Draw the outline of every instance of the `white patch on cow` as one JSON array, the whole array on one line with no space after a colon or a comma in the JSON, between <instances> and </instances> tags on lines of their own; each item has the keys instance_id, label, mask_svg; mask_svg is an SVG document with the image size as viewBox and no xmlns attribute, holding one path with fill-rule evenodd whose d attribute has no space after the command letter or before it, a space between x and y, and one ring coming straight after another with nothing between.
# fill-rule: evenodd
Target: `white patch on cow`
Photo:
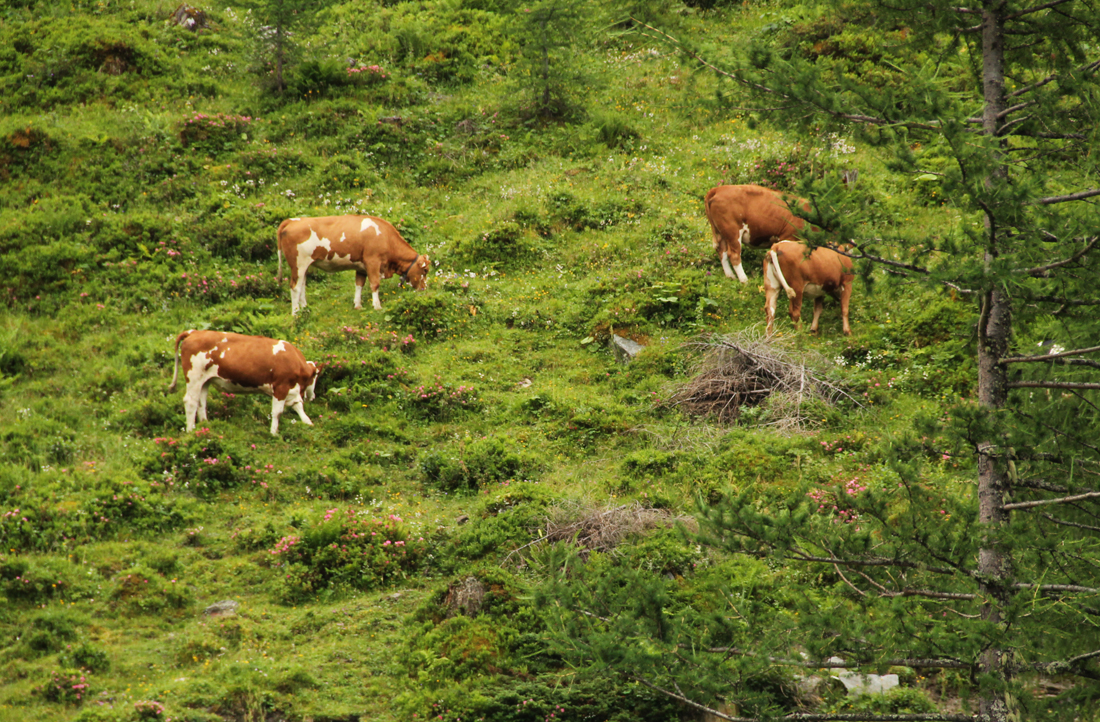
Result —
<instances>
[{"instance_id":1,"label":"white patch on cow","mask_svg":"<svg viewBox=\"0 0 1100 722\"><path fill-rule=\"evenodd\" d=\"M817 284L805 283L803 290L804 297L812 298L816 298L824 295L824 290L822 286Z\"/></svg>"},{"instance_id":2,"label":"white patch on cow","mask_svg":"<svg viewBox=\"0 0 1100 722\"><path fill-rule=\"evenodd\" d=\"M378 225L373 219L369 218L364 218L362 222L361 221L360 231L362 234L368 228L373 228L376 236L381 235L381 231Z\"/></svg>"},{"instance_id":3,"label":"white patch on cow","mask_svg":"<svg viewBox=\"0 0 1100 722\"><path fill-rule=\"evenodd\" d=\"M746 284L748 281L747 277L743 269L742 263L738 263L733 269L736 274L738 279L742 284Z\"/></svg>"},{"instance_id":4,"label":"white patch on cow","mask_svg":"<svg viewBox=\"0 0 1100 722\"><path fill-rule=\"evenodd\" d=\"M378 291L373 291L372 296L373 306L374 310L381 310L380 295Z\"/></svg>"},{"instance_id":5,"label":"white patch on cow","mask_svg":"<svg viewBox=\"0 0 1100 722\"><path fill-rule=\"evenodd\" d=\"M273 346L273 355L276 355L281 352L285 352L287 349L285 341L279 339Z\"/></svg>"},{"instance_id":6,"label":"white patch on cow","mask_svg":"<svg viewBox=\"0 0 1100 722\"><path fill-rule=\"evenodd\" d=\"M354 307L356 310L361 309L362 293L362 287L357 284L355 287L354 296Z\"/></svg>"},{"instance_id":7,"label":"white patch on cow","mask_svg":"<svg viewBox=\"0 0 1100 722\"><path fill-rule=\"evenodd\" d=\"M721 256L721 262L725 275L730 278L734 278L735 275L729 262L728 253L723 252Z\"/></svg>"},{"instance_id":8,"label":"white patch on cow","mask_svg":"<svg viewBox=\"0 0 1100 722\"><path fill-rule=\"evenodd\" d=\"M297 217L296 217L289 219L292 221L298 221L302 219L298 217Z\"/></svg>"}]
</instances>

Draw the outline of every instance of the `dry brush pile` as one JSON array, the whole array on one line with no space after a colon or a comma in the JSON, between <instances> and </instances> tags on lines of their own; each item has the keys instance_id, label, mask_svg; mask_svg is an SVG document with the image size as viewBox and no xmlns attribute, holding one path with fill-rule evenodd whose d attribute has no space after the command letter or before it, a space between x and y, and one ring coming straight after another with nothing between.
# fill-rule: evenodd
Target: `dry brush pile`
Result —
<instances>
[{"instance_id":1,"label":"dry brush pile","mask_svg":"<svg viewBox=\"0 0 1100 722\"><path fill-rule=\"evenodd\" d=\"M810 411L821 404L834 405L844 399L861 406L832 374L832 365L818 353L794 348L789 340L766 339L758 331L748 330L736 334L709 336L688 346L701 353L693 378L670 393L669 402L691 415L709 417L721 423L735 423L747 409L760 409L754 415L758 424L783 432L802 432L820 423L820 415Z\"/></svg>"}]
</instances>

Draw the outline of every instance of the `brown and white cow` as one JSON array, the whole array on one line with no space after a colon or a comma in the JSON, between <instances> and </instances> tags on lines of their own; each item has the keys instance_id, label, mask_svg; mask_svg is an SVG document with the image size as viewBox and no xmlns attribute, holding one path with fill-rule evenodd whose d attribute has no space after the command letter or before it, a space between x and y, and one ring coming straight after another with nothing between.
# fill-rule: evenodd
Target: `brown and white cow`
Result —
<instances>
[{"instance_id":1,"label":"brown and white cow","mask_svg":"<svg viewBox=\"0 0 1100 722\"><path fill-rule=\"evenodd\" d=\"M360 215L306 218L291 218L280 223L277 236L278 278L281 282L282 258L286 257L289 267L292 315L306 307L306 272L312 264L326 271L354 270L356 274L354 309L361 309L363 283L369 278L374 310L381 310L379 291L380 280L398 274L415 289L424 289L430 264L429 256L418 254L402 237L394 226L381 218Z\"/></svg>"},{"instance_id":2,"label":"brown and white cow","mask_svg":"<svg viewBox=\"0 0 1100 722\"><path fill-rule=\"evenodd\" d=\"M706 213L712 229L715 249L720 255L722 266L726 276L747 283L741 260L741 251L744 244L756 247L768 247L778 241L795 239L797 233L803 229L805 221L792 213L782 193L757 185L722 185L710 190L705 197ZM811 208L807 201L792 197L805 212Z\"/></svg>"},{"instance_id":3,"label":"brown and white cow","mask_svg":"<svg viewBox=\"0 0 1100 722\"><path fill-rule=\"evenodd\" d=\"M817 333L819 320L823 307L823 296L827 293L840 301L843 334L850 335L849 318L849 303L854 280L851 258L824 247L819 247L807 256L808 248L803 243L783 241L773 245L766 254L763 266L765 295L766 333L770 336L773 332L777 300L781 287L789 298L789 314L796 328L800 328L802 302L804 296L814 299L814 310L811 332Z\"/></svg>"},{"instance_id":4,"label":"brown and white cow","mask_svg":"<svg viewBox=\"0 0 1100 722\"><path fill-rule=\"evenodd\" d=\"M277 436L280 416L287 406L296 411L304 424L313 425L303 409L303 400L312 400L319 369L313 362L306 360L297 348L283 340L225 332L188 330L179 334L176 340L176 353L173 378L168 392L175 391L181 361L187 385L184 400L188 432L194 429L197 415L199 420L207 421L207 393L211 383L230 393L263 393L272 397L271 433Z\"/></svg>"}]
</instances>

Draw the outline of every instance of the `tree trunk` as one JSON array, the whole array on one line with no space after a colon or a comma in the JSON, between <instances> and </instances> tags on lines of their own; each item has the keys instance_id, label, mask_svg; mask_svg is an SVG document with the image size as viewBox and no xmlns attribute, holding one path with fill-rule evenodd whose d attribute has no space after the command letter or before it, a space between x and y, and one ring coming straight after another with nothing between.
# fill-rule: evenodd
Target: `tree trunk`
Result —
<instances>
[{"instance_id":1,"label":"tree trunk","mask_svg":"<svg viewBox=\"0 0 1100 722\"><path fill-rule=\"evenodd\" d=\"M1010 299L996 287L985 292L979 326L978 389L979 403L986 409L994 412L1004 407L1007 399L1007 368L999 363L1007 354L1012 327ZM996 138L1000 124L999 114L1005 107L1004 76L1004 0L987 0L983 5L982 43L984 112L983 131L990 138ZM1003 507L1010 488L1003 445L996 438L981 440L978 445L978 472L979 520L992 533L1007 522L1009 513ZM1011 558L996 540L997 533L985 537L979 551L978 570L981 576L980 588L985 600L982 609L982 618L994 624L1002 623L1002 610L1008 605ZM982 674L995 681L996 687L982 692L979 711L989 722L1007 722L1011 713L1005 688L1010 677L1005 650L992 643L982 654L978 665ZM985 260L988 268L999 252L1000 229L995 208L991 204L986 207L985 222L987 241ZM1007 182L1007 167L1000 162L986 180L987 187L992 188Z\"/></svg>"}]
</instances>

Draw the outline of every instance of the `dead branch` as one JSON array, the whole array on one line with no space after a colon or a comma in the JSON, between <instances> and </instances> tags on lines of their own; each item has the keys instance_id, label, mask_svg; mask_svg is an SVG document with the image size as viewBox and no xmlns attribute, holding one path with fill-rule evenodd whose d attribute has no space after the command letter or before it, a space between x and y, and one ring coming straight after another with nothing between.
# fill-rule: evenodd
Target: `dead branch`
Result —
<instances>
[{"instance_id":1,"label":"dead branch","mask_svg":"<svg viewBox=\"0 0 1100 722\"><path fill-rule=\"evenodd\" d=\"M1100 236L1091 238L1085 247L1068 258L1043 266L1026 269L1016 269L1015 272L1033 276L1038 275L1050 270L1068 265L1083 256L1097 244L1100 240ZM1100 189L1095 193L1100 195Z\"/></svg>"},{"instance_id":2,"label":"dead branch","mask_svg":"<svg viewBox=\"0 0 1100 722\"><path fill-rule=\"evenodd\" d=\"M667 510L647 508L635 502L601 510L582 503L558 505L549 510L544 535L535 540L513 550L501 562L502 567L514 555L528 548L544 542L572 542L586 551L608 552L629 536L640 534L660 526L668 526L678 523L694 526L694 518L675 515Z\"/></svg>"},{"instance_id":3,"label":"dead branch","mask_svg":"<svg viewBox=\"0 0 1100 722\"><path fill-rule=\"evenodd\" d=\"M1006 510L1031 508L1049 504L1068 503L1085 499L1100 497L1100 492L1090 492L1082 494L1052 499L1048 499L1025 502L1012 503L1003 505L1002 508Z\"/></svg>"},{"instance_id":4,"label":"dead branch","mask_svg":"<svg viewBox=\"0 0 1100 722\"><path fill-rule=\"evenodd\" d=\"M1072 389L1080 389L1084 390L1095 389L1100 389L1100 383L1072 382L1020 381L1007 383L1008 388L1033 388Z\"/></svg>"},{"instance_id":5,"label":"dead branch","mask_svg":"<svg viewBox=\"0 0 1100 722\"><path fill-rule=\"evenodd\" d=\"M782 432L797 432L812 427L815 421L805 410L814 400L832 405L845 398L862 407L842 386L826 377L828 363L818 355L795 349L785 340L764 338L757 328L736 334L710 337L690 345L705 349L693 378L670 393L669 402L691 415L712 417L722 424L737 421L745 408L760 407L766 409L759 424L772 427Z\"/></svg>"},{"instance_id":6,"label":"dead branch","mask_svg":"<svg viewBox=\"0 0 1100 722\"><path fill-rule=\"evenodd\" d=\"M1001 364L1015 363L1038 362L1061 358L1071 356L1100 351L1100 346L1086 348L1067 351L1051 354L1020 357L1003 358L998 362Z\"/></svg>"}]
</instances>

